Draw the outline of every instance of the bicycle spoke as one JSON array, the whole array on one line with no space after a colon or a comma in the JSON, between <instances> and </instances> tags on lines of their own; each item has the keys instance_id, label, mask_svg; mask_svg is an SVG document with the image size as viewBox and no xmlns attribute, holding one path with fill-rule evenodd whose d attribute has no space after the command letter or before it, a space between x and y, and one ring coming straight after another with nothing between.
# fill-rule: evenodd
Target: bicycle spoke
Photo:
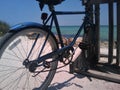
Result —
<instances>
[{"instance_id":1,"label":"bicycle spoke","mask_svg":"<svg viewBox=\"0 0 120 90\"><path fill-rule=\"evenodd\" d=\"M18 62L22 62L21 63L23 62L19 60L14 58L9 58L3 57L2 60L6 60L14 62L12 61L16 62L14 61Z\"/></svg>"},{"instance_id":2,"label":"bicycle spoke","mask_svg":"<svg viewBox=\"0 0 120 90\"><path fill-rule=\"evenodd\" d=\"M20 49L16 46L17 50L20 54L22 57L23 58L25 58L22 53Z\"/></svg>"},{"instance_id":3,"label":"bicycle spoke","mask_svg":"<svg viewBox=\"0 0 120 90\"><path fill-rule=\"evenodd\" d=\"M35 49L33 51L30 57L31 59L34 55L38 56L39 54L39 49L41 45L41 42L38 47ZM37 53L37 54L36 55L36 53Z\"/></svg>"},{"instance_id":4,"label":"bicycle spoke","mask_svg":"<svg viewBox=\"0 0 120 90\"><path fill-rule=\"evenodd\" d=\"M11 50L13 54L10 53L6 51L3 53L5 53L11 56L12 58L12 56L18 58L20 60L22 60L22 58L15 54L15 52Z\"/></svg>"},{"instance_id":5,"label":"bicycle spoke","mask_svg":"<svg viewBox=\"0 0 120 90\"><path fill-rule=\"evenodd\" d=\"M22 42L20 43L22 48L22 49L26 55L27 58L27 52L24 47ZM25 36L24 37L25 39Z\"/></svg>"},{"instance_id":6,"label":"bicycle spoke","mask_svg":"<svg viewBox=\"0 0 120 90\"><path fill-rule=\"evenodd\" d=\"M9 73L7 73L6 75L3 76L3 77L0 77L3 78L3 79L0 81L0 83L4 85L3 83L7 83L4 87L2 86L3 88L8 87L11 84L13 85L12 83L12 81L11 82L9 81L6 82L6 80L11 78L11 80L12 80L12 76L15 75L15 72L17 72L17 70L13 71ZM4 77L4 78L3 77ZM10 82L10 83L9 82ZM9 84L8 84L9 83Z\"/></svg>"},{"instance_id":7,"label":"bicycle spoke","mask_svg":"<svg viewBox=\"0 0 120 90\"><path fill-rule=\"evenodd\" d=\"M30 75L31 74L27 73L27 77L26 80L24 88L25 87L28 89L26 90L30 90L30 84L29 83Z\"/></svg>"},{"instance_id":8,"label":"bicycle spoke","mask_svg":"<svg viewBox=\"0 0 120 90\"><path fill-rule=\"evenodd\" d=\"M27 59L30 61L36 60L36 58L38 58L40 52L43 44L45 40L45 38L47 34L47 32L41 29L26 29L28 30L24 30L15 34L9 34L12 35L5 38L9 41L6 43L2 43L3 45L0 44L0 46L3 46L4 47L0 49L2 52L0 55L0 90L31 90L35 88L39 88L42 86L43 89L42 90L47 86L49 85L55 73L56 72L48 71L50 72L39 73L37 76L36 73L32 73L29 71L29 67L33 67L28 65L33 65L26 62L26 66L25 67L23 63L27 58L30 53L30 57ZM48 53L54 51L52 50L56 50L57 47L56 43L52 37L53 36L51 36L44 46L45 46L44 49L42 49L41 55L44 55ZM32 38L31 40L29 37L26 36L29 34L34 33L32 32L40 33L41 36L39 36L37 41L35 45L33 46L34 41L36 41ZM41 62L35 71L38 71L43 70L44 66L43 67L43 62ZM57 67L57 63L52 65L54 66L52 67ZM35 75L36 75L36 77L32 77ZM7 38L10 37L10 39ZM47 48L49 47L50 49ZM30 52L31 50L31 54ZM31 49L32 48L34 49ZM50 51L47 51L48 50Z\"/></svg>"},{"instance_id":9,"label":"bicycle spoke","mask_svg":"<svg viewBox=\"0 0 120 90\"><path fill-rule=\"evenodd\" d=\"M0 74L2 72L10 71L12 69L10 68L8 69L2 70L4 69L0 70ZM25 69L25 67L21 67L22 70L22 68Z\"/></svg>"},{"instance_id":10,"label":"bicycle spoke","mask_svg":"<svg viewBox=\"0 0 120 90\"><path fill-rule=\"evenodd\" d=\"M5 77L6 75L13 74L19 70L21 69L25 69L23 68L17 68L19 69L14 69L10 71L12 72L8 71L10 72L4 74L1 76L0 77ZM13 70L14 70L14 71L13 72Z\"/></svg>"},{"instance_id":11,"label":"bicycle spoke","mask_svg":"<svg viewBox=\"0 0 120 90\"><path fill-rule=\"evenodd\" d=\"M16 79L10 82L5 86L4 85L3 89L7 87L9 88L13 85L14 82L15 84L18 79L21 80L21 79L25 74L24 70L21 75L20 73L20 76ZM10 87L8 87L8 86L9 86Z\"/></svg>"},{"instance_id":12,"label":"bicycle spoke","mask_svg":"<svg viewBox=\"0 0 120 90\"><path fill-rule=\"evenodd\" d=\"M0 64L0 68L1 66L5 68L6 67L16 68L20 68L19 67L13 66L4 65Z\"/></svg>"}]
</instances>

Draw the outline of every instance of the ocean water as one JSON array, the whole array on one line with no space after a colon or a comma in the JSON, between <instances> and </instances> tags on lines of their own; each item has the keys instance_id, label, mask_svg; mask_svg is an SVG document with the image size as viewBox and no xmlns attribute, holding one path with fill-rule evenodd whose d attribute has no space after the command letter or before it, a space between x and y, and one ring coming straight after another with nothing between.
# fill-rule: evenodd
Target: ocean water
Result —
<instances>
[{"instance_id":1,"label":"ocean water","mask_svg":"<svg viewBox=\"0 0 120 90\"><path fill-rule=\"evenodd\" d=\"M74 37L74 36L77 32L79 28L79 26L61 26L60 28L62 35L68 38L73 37ZM108 29L109 29L107 25L101 25L100 28L100 40L103 41L108 41L109 34ZM116 26L114 26L114 40L116 40L116 33L117 29L116 31ZM56 30L54 26L52 31L55 33L56 33ZM83 33L82 31L81 36Z\"/></svg>"}]
</instances>

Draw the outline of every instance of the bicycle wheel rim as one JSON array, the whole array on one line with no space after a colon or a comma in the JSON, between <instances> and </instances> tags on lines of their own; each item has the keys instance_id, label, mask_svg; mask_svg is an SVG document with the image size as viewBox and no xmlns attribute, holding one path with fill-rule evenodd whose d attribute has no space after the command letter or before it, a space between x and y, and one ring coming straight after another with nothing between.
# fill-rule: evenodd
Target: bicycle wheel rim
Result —
<instances>
[{"instance_id":1,"label":"bicycle wheel rim","mask_svg":"<svg viewBox=\"0 0 120 90\"><path fill-rule=\"evenodd\" d=\"M39 49L42 45L41 40L43 39L44 41L45 37L44 39L43 37L47 35L47 32L40 29L33 28L31 29L26 29L14 34L11 34L9 39L6 39L7 42L3 45L1 46L3 46L0 50L1 54L0 55L0 89L3 90L31 90L35 88L39 88L41 90L45 90L50 83L55 73L55 70L48 72L41 73L35 77L31 77L35 74L34 73L30 73L28 69L26 69L23 65L23 60L25 60L25 56L26 58L28 54L27 51L30 51L29 47L31 47L34 39L34 37L27 36L32 33L40 33L39 39L40 38L42 38L42 39L38 40L36 45L40 45L41 46L36 46L33 51L30 57L31 59L29 60L34 60L37 56L38 54L37 49L39 52ZM44 51L45 53L41 55L45 55L46 53L45 49L46 50L47 48L47 52L55 50L57 48L56 44L54 40L50 34L48 42L48 46L45 47ZM57 67L57 62L53 62L51 66L51 69L53 69ZM49 45L50 51L48 48ZM42 68L38 68L38 70L40 69Z\"/></svg>"}]
</instances>

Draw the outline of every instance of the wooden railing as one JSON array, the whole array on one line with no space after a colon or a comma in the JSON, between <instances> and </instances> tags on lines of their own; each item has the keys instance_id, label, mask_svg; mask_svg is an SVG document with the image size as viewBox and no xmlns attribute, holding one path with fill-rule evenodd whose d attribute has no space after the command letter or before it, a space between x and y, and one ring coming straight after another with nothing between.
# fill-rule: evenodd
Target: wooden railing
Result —
<instances>
[{"instance_id":1,"label":"wooden railing","mask_svg":"<svg viewBox=\"0 0 120 90\"><path fill-rule=\"evenodd\" d=\"M119 67L120 63L120 0L82 0L83 1L83 5L86 5L85 3L87 2L85 1L89 1L88 5L89 3L91 6L95 6L91 8L95 8L90 10L95 10L95 14L93 18L95 22L96 30L95 34L96 36L97 41L96 43L96 47L95 45L97 56L97 60L101 59L100 58L100 5L104 3L108 4L108 11L109 19L108 24L109 30L108 34L109 32L109 37L108 44L109 42L108 47L108 52L109 50L108 55L108 62L110 65L113 61L113 50L114 34L114 15L118 15L116 16L117 24L117 30L116 34L117 32L116 43L116 65L118 65ZM117 9L116 13L118 14L114 14L114 8L113 10L114 6L113 3L116 3L116 11Z\"/></svg>"}]
</instances>

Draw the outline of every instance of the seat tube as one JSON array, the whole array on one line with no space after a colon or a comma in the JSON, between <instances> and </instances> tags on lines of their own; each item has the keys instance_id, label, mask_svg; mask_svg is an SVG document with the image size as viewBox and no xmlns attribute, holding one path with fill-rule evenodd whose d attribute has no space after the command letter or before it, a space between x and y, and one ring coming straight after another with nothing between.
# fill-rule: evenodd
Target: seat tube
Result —
<instances>
[{"instance_id":1,"label":"seat tube","mask_svg":"<svg viewBox=\"0 0 120 90\"><path fill-rule=\"evenodd\" d=\"M61 47L65 47L64 46L62 38L62 35L60 29L60 28L56 14L56 12L54 10L53 12L52 15L53 13L53 18L57 32L61 46Z\"/></svg>"}]
</instances>

